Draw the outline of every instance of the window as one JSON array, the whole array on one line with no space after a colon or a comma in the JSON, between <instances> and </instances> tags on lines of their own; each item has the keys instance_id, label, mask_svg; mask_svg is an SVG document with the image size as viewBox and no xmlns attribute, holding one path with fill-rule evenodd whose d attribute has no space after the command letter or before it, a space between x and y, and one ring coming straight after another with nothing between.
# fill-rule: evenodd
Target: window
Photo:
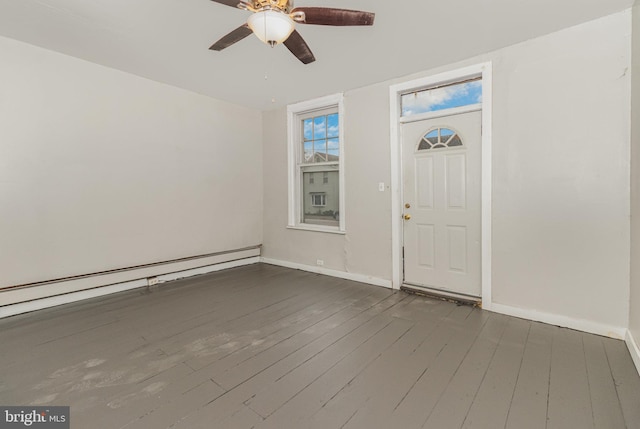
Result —
<instances>
[{"instance_id":1,"label":"window","mask_svg":"<svg viewBox=\"0 0 640 429\"><path fill-rule=\"evenodd\" d=\"M327 206L326 205L326 195L324 194L311 194L312 202L312 206L321 207Z\"/></svg>"},{"instance_id":2,"label":"window","mask_svg":"<svg viewBox=\"0 0 640 429\"><path fill-rule=\"evenodd\" d=\"M344 202L342 100L342 94L289 106L288 110L289 134L289 227L329 232L344 233Z\"/></svg>"},{"instance_id":3,"label":"window","mask_svg":"<svg viewBox=\"0 0 640 429\"><path fill-rule=\"evenodd\" d=\"M408 93L401 96L401 101L402 117L417 115L423 113L436 111L478 104L482 103L482 79L478 77L463 82L459 82L425 89Z\"/></svg>"},{"instance_id":4,"label":"window","mask_svg":"<svg viewBox=\"0 0 640 429\"><path fill-rule=\"evenodd\" d=\"M442 148L450 148L463 145L462 140L456 132L447 128L435 128L423 136L418 146L418 151Z\"/></svg>"}]
</instances>

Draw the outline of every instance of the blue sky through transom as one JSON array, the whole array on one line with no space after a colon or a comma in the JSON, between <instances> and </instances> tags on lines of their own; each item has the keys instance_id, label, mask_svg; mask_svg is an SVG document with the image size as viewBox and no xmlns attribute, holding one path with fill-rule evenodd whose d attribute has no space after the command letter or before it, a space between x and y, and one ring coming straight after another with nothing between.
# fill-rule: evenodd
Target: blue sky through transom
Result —
<instances>
[{"instance_id":1,"label":"blue sky through transom","mask_svg":"<svg viewBox=\"0 0 640 429\"><path fill-rule=\"evenodd\" d=\"M481 80L468 82L432 89L415 92L403 95L401 99L402 109L402 116L409 116L429 112L477 104L482 102L482 84Z\"/></svg>"}]
</instances>

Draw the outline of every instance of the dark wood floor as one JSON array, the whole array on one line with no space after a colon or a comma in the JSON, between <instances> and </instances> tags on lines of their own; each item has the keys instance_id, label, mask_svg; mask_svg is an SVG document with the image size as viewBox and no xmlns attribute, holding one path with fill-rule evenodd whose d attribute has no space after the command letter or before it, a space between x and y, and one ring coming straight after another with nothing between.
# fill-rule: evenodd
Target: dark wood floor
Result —
<instances>
[{"instance_id":1,"label":"dark wood floor","mask_svg":"<svg viewBox=\"0 0 640 429\"><path fill-rule=\"evenodd\" d=\"M71 427L78 429L123 428L350 428L512 428L516 429L539 428L640 428L640 379L623 342L358 283L266 265L254 265L163 285L0 320L0 405L71 405Z\"/></svg>"}]
</instances>

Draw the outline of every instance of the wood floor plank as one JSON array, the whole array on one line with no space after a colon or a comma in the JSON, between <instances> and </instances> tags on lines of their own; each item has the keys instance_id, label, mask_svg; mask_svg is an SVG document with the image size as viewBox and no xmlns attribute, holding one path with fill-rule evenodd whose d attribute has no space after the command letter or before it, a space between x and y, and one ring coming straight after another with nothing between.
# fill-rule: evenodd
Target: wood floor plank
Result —
<instances>
[{"instance_id":1,"label":"wood floor plank","mask_svg":"<svg viewBox=\"0 0 640 429\"><path fill-rule=\"evenodd\" d=\"M233 336L233 342L225 341L224 336L219 338L222 342L215 343L210 340L219 337L213 336L204 337L195 341L204 341L207 346L198 351L193 358L185 362L194 369L199 369L216 362L225 361L229 366L233 362L242 362L292 336L330 317L344 309L353 305L370 295L367 291L361 290L356 291L352 290L348 293L331 294L321 299L317 297L300 308L296 307L290 308L278 318L264 319L256 323L241 324L237 323L225 330L225 336Z\"/></svg>"},{"instance_id":2,"label":"wood floor plank","mask_svg":"<svg viewBox=\"0 0 640 429\"><path fill-rule=\"evenodd\" d=\"M227 429L253 429L263 422L263 418L256 413L247 406L243 406L238 412L227 418L217 421L213 424L211 422L190 429L202 428L200 429L210 429L213 427L217 427Z\"/></svg>"},{"instance_id":3,"label":"wood floor plank","mask_svg":"<svg viewBox=\"0 0 640 429\"><path fill-rule=\"evenodd\" d=\"M404 323L397 329L396 319L384 315L380 315L354 332L324 350L302 365L294 369L278 380L270 389L260 392L247 401L247 405L263 417L268 417L285 404L353 353L359 353L360 346L366 347L378 338L383 338L379 341L386 341L385 333L391 331L390 337L399 330L407 331L408 327Z\"/></svg>"},{"instance_id":4,"label":"wood floor plank","mask_svg":"<svg viewBox=\"0 0 640 429\"><path fill-rule=\"evenodd\" d=\"M624 342L513 318L447 302L306 272L262 264L255 264L0 320L0 404L71 405L73 426L95 429L203 428L238 429L324 429L503 428L511 429L556 428L640 428L640 379Z\"/></svg>"},{"instance_id":5,"label":"wood floor plank","mask_svg":"<svg viewBox=\"0 0 640 429\"><path fill-rule=\"evenodd\" d=\"M467 353L451 378L446 388L436 402L423 427L461 427L477 392L497 351L498 346L510 325L515 322L512 318L495 331L487 330L479 336Z\"/></svg>"},{"instance_id":6,"label":"wood floor plank","mask_svg":"<svg viewBox=\"0 0 640 429\"><path fill-rule=\"evenodd\" d=\"M374 427L390 416L397 404L410 388L429 363L454 335L455 331L449 317L454 314L461 317L455 321L460 330L470 329L479 321L472 317L467 317L474 311L469 307L455 307L443 302L439 312L431 311L432 320L423 319L412 327L410 332L385 353L368 368L352 380L323 406L311 419L309 427L320 429L327 427Z\"/></svg>"},{"instance_id":7,"label":"wood floor plank","mask_svg":"<svg viewBox=\"0 0 640 429\"><path fill-rule=\"evenodd\" d=\"M447 388L451 380L474 344L479 341L481 343L490 338L499 339L508 320L503 316L492 314L489 318L484 319L485 323L477 325L472 329L462 331L443 347L431 363L425 367L423 372L417 379L415 383L401 400L390 417L389 427L402 427L407 429L423 427L433 410Z\"/></svg>"},{"instance_id":8,"label":"wood floor plank","mask_svg":"<svg viewBox=\"0 0 640 429\"><path fill-rule=\"evenodd\" d=\"M592 429L594 426L585 357L582 340L582 333L566 329L559 329L555 331L552 346L552 358L550 380L547 429L564 429L570 427L577 427L585 429Z\"/></svg>"},{"instance_id":9,"label":"wood floor plank","mask_svg":"<svg viewBox=\"0 0 640 429\"><path fill-rule=\"evenodd\" d=\"M158 428L169 427L178 422L194 411L200 408L224 393L222 389L210 380L203 380L202 383L184 392L175 392L174 394L168 395L168 399L155 398L154 403L152 408L143 413L138 412L139 417L122 426L122 428ZM202 422L208 424L211 428L211 422ZM140 409L134 401L133 405Z\"/></svg>"},{"instance_id":10,"label":"wood floor plank","mask_svg":"<svg viewBox=\"0 0 640 429\"><path fill-rule=\"evenodd\" d=\"M525 345L530 332L531 322L520 319L511 319L508 324L493 357L462 426L466 429L482 427L491 428L501 428L505 427L518 376L522 363ZM460 391L470 393L472 384L468 378L468 387L463 387ZM456 423L460 420L456 419Z\"/></svg>"},{"instance_id":11,"label":"wood floor plank","mask_svg":"<svg viewBox=\"0 0 640 429\"><path fill-rule=\"evenodd\" d=\"M632 361L628 350L624 342L607 339L603 339L608 360L613 378L615 382L616 390L627 428L632 429L636 429L640 428L640 377L637 372Z\"/></svg>"},{"instance_id":12,"label":"wood floor plank","mask_svg":"<svg viewBox=\"0 0 640 429\"><path fill-rule=\"evenodd\" d=\"M266 342L264 347L258 347L255 353L238 353L227 358L214 362L207 367L207 371L213 379L222 385L230 389L240 384L258 373L310 344L361 314L371 305L381 300L381 296L376 294L367 296L351 305L343 307L337 307L339 311L319 319L315 323L298 326L294 332L282 339L282 334L286 335L291 332L279 332L275 337L273 346ZM369 303L364 307L359 307L363 303Z\"/></svg>"},{"instance_id":13,"label":"wood floor plank","mask_svg":"<svg viewBox=\"0 0 640 429\"><path fill-rule=\"evenodd\" d=\"M555 332L558 328L553 326L532 322L530 331L526 343L521 367L518 376L505 428L510 429L537 429L546 427L547 419L547 409L549 389L549 380L551 365L552 340Z\"/></svg>"},{"instance_id":14,"label":"wood floor plank","mask_svg":"<svg viewBox=\"0 0 640 429\"><path fill-rule=\"evenodd\" d=\"M594 424L595 428L622 429L626 428L621 406L617 397L615 384L607 358L602 337L593 335L583 334L583 341L587 370Z\"/></svg>"},{"instance_id":15,"label":"wood floor plank","mask_svg":"<svg viewBox=\"0 0 640 429\"><path fill-rule=\"evenodd\" d=\"M414 323L402 319L392 318L391 322L382 329L375 335L334 364L325 372L317 377L284 403L272 402L257 404L261 407L256 410L256 402L252 401L247 404L265 418L264 422L256 427L266 429L277 429L290 425L294 427L298 427L308 420L309 416L314 414L352 379L369 366L381 354L404 336ZM271 412L269 415L264 412Z\"/></svg>"},{"instance_id":16,"label":"wood floor plank","mask_svg":"<svg viewBox=\"0 0 640 429\"><path fill-rule=\"evenodd\" d=\"M387 294L384 299L372 304L368 309L360 309L359 314L350 318L308 344L292 353L286 355L276 362L254 374L245 381L189 417L182 422L179 427L189 428L192 423L202 420L207 420L215 418L226 418L238 411L244 406L245 402L260 392L273 391L275 383L284 376L296 368L312 359L324 350L342 340L385 311L407 298L401 294Z\"/></svg>"}]
</instances>

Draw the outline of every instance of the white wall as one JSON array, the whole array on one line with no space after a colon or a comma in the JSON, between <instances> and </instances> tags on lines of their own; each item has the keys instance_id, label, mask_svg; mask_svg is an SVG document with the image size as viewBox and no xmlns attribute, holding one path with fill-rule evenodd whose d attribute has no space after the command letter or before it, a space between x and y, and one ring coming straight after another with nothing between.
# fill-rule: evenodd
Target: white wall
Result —
<instances>
[{"instance_id":1,"label":"white wall","mask_svg":"<svg viewBox=\"0 0 640 429\"><path fill-rule=\"evenodd\" d=\"M259 112L151 81L5 38L0 38L0 215L0 287L22 284L240 248L260 244L262 240L262 175L261 116Z\"/></svg>"},{"instance_id":2,"label":"white wall","mask_svg":"<svg viewBox=\"0 0 640 429\"><path fill-rule=\"evenodd\" d=\"M591 321L605 326L625 328L628 320L629 278L629 90L630 12L626 11L507 49L494 58L494 117L493 294L494 302L516 307Z\"/></svg>"},{"instance_id":3,"label":"white wall","mask_svg":"<svg viewBox=\"0 0 640 429\"><path fill-rule=\"evenodd\" d=\"M632 53L632 105L631 136L632 172L631 185L632 189L631 238L632 242L631 265L631 296L629 329L634 338L636 343L640 345L640 3L633 8ZM637 363L640 372L640 356L635 356L639 359Z\"/></svg>"},{"instance_id":4,"label":"white wall","mask_svg":"<svg viewBox=\"0 0 640 429\"><path fill-rule=\"evenodd\" d=\"M494 68L493 179L493 300L502 305L580 321L619 333L627 327L629 306L629 172L630 11L626 11L453 65L345 93L347 232L345 236L286 230L286 113L284 109L264 113L265 257L314 266L317 258L324 259L326 268L391 279L391 207L389 192L377 192L378 182L390 183L388 85L491 60Z\"/></svg>"},{"instance_id":5,"label":"white wall","mask_svg":"<svg viewBox=\"0 0 640 429\"><path fill-rule=\"evenodd\" d=\"M378 182L389 184L390 171L389 154L388 84L385 83L346 93L344 100L345 157L346 235L286 229L287 221L287 163L286 108L265 112L263 116L264 132L264 198L265 204L263 257L306 265L316 266L316 259L324 260L324 268L389 280L391 276L390 192L378 192Z\"/></svg>"}]
</instances>

